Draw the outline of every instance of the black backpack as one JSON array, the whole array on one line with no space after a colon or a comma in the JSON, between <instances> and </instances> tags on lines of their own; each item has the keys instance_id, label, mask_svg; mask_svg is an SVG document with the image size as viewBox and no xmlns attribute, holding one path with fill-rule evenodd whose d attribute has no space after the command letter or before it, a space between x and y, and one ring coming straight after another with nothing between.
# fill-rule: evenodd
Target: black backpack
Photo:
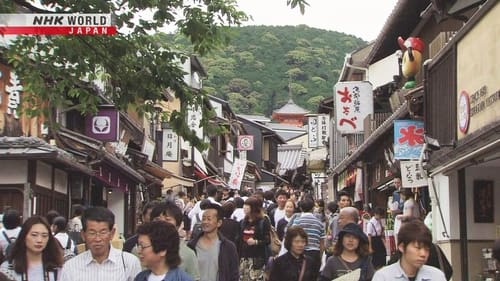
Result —
<instances>
[{"instance_id":1,"label":"black backpack","mask_svg":"<svg viewBox=\"0 0 500 281\"><path fill-rule=\"evenodd\" d=\"M2 233L6 240L8 244L8 245L5 250L5 257L7 257L9 256L12 249L14 245L17 238L15 237L8 237L7 233L4 231L2 231Z\"/></svg>"},{"instance_id":2,"label":"black backpack","mask_svg":"<svg viewBox=\"0 0 500 281\"><path fill-rule=\"evenodd\" d=\"M193 229L191 235L192 238L197 237L203 232L202 225L202 221L199 215L201 214L199 213L197 213L196 216L197 221L196 222L193 226Z\"/></svg>"}]
</instances>

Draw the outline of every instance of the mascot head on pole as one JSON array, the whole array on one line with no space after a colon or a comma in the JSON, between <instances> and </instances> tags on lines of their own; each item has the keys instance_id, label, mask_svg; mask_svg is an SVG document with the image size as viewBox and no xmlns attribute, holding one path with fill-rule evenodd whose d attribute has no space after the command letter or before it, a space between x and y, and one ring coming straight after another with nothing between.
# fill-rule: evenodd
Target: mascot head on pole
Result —
<instances>
[{"instance_id":1,"label":"mascot head on pole","mask_svg":"<svg viewBox=\"0 0 500 281\"><path fill-rule=\"evenodd\" d=\"M410 37L405 40L399 36L397 40L400 47L403 52L402 63L402 74L407 78L407 82L405 83L404 88L407 89L413 88L416 86L415 75L420 71L422 63L422 52L423 54L425 44L420 38L416 37Z\"/></svg>"}]
</instances>

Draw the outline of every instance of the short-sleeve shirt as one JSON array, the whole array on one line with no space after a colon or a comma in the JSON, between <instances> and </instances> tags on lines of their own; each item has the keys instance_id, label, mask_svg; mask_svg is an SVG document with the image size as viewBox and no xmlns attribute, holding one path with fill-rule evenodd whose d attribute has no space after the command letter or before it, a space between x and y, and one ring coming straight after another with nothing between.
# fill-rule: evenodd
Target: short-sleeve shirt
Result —
<instances>
[{"instance_id":1,"label":"short-sleeve shirt","mask_svg":"<svg viewBox=\"0 0 500 281\"><path fill-rule=\"evenodd\" d=\"M92 256L90 249L84 252L67 261L64 265L61 272L61 281L93 281L102 280L125 281L132 281L141 270L140 262L137 257L127 252L123 252L111 246L108 258L101 263L98 263Z\"/></svg>"},{"instance_id":2,"label":"short-sleeve shirt","mask_svg":"<svg viewBox=\"0 0 500 281\"><path fill-rule=\"evenodd\" d=\"M372 281L383 281L402 280L400 281L410 280L409 278L400 266L400 262L399 261L377 271L373 277ZM434 267L426 265L423 265L418 271L414 281L423 281L427 280L438 281L445 281L446 277L442 271Z\"/></svg>"},{"instance_id":3,"label":"short-sleeve shirt","mask_svg":"<svg viewBox=\"0 0 500 281\"><path fill-rule=\"evenodd\" d=\"M359 258L353 262L344 261L344 263L341 261L339 256L332 256L328 258L328 259L320 276L326 277L329 281L330 280L337 278L363 266L366 268L366 272L361 273L367 275L362 280L370 280L374 273L374 270L371 261L370 257L363 258ZM345 263L347 267L343 264Z\"/></svg>"},{"instance_id":4,"label":"short-sleeve shirt","mask_svg":"<svg viewBox=\"0 0 500 281\"><path fill-rule=\"evenodd\" d=\"M209 281L218 280L219 256L220 246L221 243L219 239L215 243L208 248L204 248L200 246L200 242L197 243L196 247L196 251L198 259L199 270L200 274L200 281Z\"/></svg>"}]
</instances>

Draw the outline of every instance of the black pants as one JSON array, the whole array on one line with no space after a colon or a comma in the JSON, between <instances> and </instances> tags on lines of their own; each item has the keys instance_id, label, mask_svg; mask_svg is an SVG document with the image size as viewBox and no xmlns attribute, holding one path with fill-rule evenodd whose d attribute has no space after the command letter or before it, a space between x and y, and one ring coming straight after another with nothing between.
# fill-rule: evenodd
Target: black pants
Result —
<instances>
[{"instance_id":1,"label":"black pants","mask_svg":"<svg viewBox=\"0 0 500 281\"><path fill-rule=\"evenodd\" d=\"M312 263L310 266L311 270L313 274L312 279L311 281L316 281L319 275L319 271L321 266L321 255L319 250L306 250L303 254L311 258L312 262Z\"/></svg>"}]
</instances>

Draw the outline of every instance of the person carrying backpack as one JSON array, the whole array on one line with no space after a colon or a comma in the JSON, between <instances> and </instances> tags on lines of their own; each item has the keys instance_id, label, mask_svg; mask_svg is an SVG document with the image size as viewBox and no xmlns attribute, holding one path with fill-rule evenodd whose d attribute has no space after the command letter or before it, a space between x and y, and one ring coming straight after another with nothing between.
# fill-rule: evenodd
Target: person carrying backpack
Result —
<instances>
[{"instance_id":1,"label":"person carrying backpack","mask_svg":"<svg viewBox=\"0 0 500 281\"><path fill-rule=\"evenodd\" d=\"M4 257L0 257L0 262L7 258L7 256L9 253L21 230L21 222L22 220L19 211L12 209L7 209L4 214L3 219L3 227L0 231L0 254Z\"/></svg>"},{"instance_id":2,"label":"person carrying backpack","mask_svg":"<svg viewBox=\"0 0 500 281\"><path fill-rule=\"evenodd\" d=\"M51 226L51 230L63 250L64 256L64 262L71 258L75 256L75 243L66 232L67 221L64 217L60 216L53 219L53 223Z\"/></svg>"}]
</instances>

